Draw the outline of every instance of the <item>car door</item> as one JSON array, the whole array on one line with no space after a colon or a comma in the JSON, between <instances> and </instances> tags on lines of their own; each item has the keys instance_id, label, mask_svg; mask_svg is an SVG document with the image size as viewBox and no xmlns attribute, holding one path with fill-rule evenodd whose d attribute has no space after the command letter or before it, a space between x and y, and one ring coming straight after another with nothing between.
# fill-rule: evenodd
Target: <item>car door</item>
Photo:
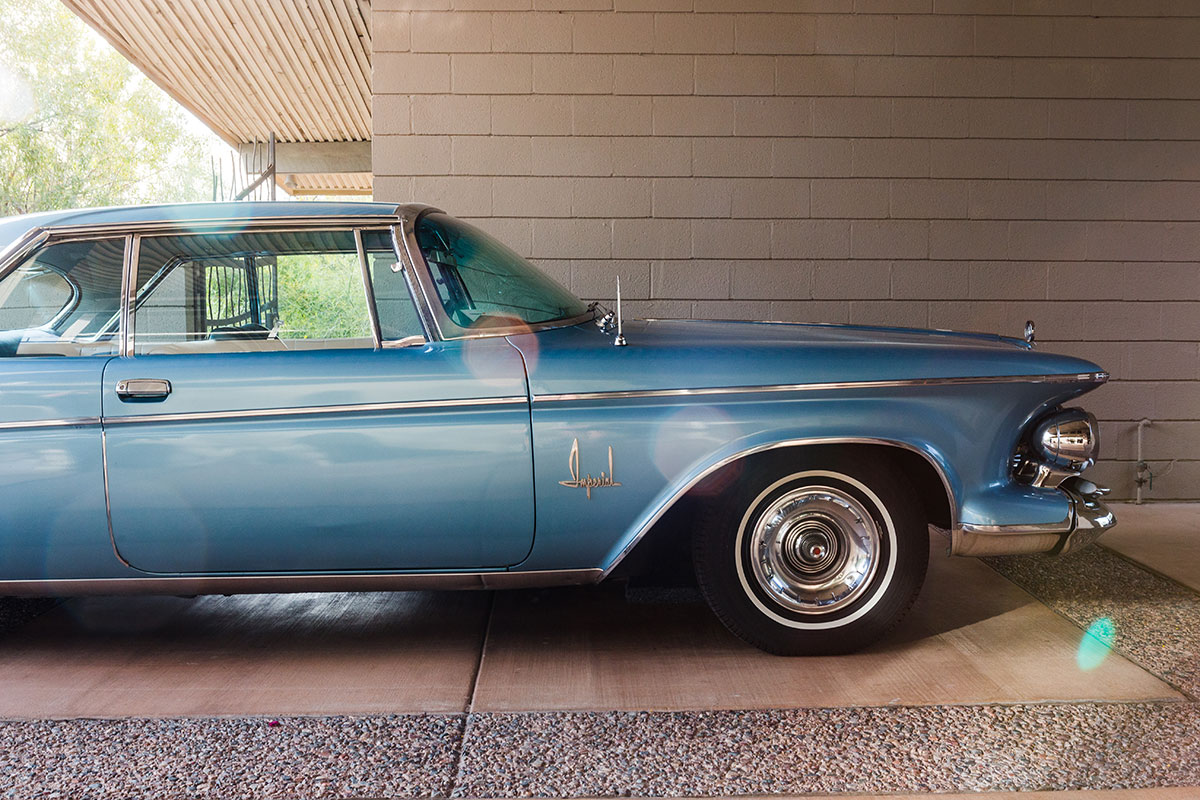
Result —
<instances>
[{"instance_id":1,"label":"car door","mask_svg":"<svg viewBox=\"0 0 1200 800\"><path fill-rule=\"evenodd\" d=\"M521 561L532 545L533 527L531 443L525 372L520 355L503 338L427 343L393 252L389 232L305 229L149 236L137 239L137 296L132 315L130 355L112 360L105 370L102 391L112 529L117 550L133 567L157 573L323 572L348 570L469 569L501 567Z\"/></svg>"},{"instance_id":2,"label":"car door","mask_svg":"<svg viewBox=\"0 0 1200 800\"><path fill-rule=\"evenodd\" d=\"M89 240L53 241L24 258L0 280L0 578L11 580L90 577L122 567L113 555L104 507L99 388L105 363L117 350L114 328L119 318L124 237Z\"/></svg>"}]
</instances>

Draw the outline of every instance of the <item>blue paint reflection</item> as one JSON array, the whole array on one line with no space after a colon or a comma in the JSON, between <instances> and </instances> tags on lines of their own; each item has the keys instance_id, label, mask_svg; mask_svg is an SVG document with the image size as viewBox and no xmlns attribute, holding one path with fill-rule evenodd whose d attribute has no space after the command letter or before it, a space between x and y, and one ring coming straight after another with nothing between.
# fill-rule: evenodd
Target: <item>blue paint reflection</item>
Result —
<instances>
[{"instance_id":1,"label":"blue paint reflection","mask_svg":"<svg viewBox=\"0 0 1200 800\"><path fill-rule=\"evenodd\" d=\"M1111 651L1116 633L1116 626L1111 618L1103 617L1093 622L1084 633L1076 657L1078 667L1084 671L1090 671L1098 667L1104 661Z\"/></svg>"}]
</instances>

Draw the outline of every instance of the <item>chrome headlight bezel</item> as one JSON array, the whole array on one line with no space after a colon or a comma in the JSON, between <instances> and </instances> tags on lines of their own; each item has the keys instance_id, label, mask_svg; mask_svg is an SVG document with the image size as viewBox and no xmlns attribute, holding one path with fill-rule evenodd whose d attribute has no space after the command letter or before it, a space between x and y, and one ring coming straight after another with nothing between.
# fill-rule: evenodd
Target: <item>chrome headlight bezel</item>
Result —
<instances>
[{"instance_id":1,"label":"chrome headlight bezel","mask_svg":"<svg viewBox=\"0 0 1200 800\"><path fill-rule=\"evenodd\" d=\"M1093 414L1078 408L1057 408L1034 422L1027 430L1013 458L1013 475L1019 481L1036 487L1056 488L1066 480L1078 475L1092 465L1099 450L1099 427Z\"/></svg>"},{"instance_id":2,"label":"chrome headlight bezel","mask_svg":"<svg viewBox=\"0 0 1200 800\"><path fill-rule=\"evenodd\" d=\"M1036 457L1052 468L1078 474L1093 464L1099 448L1099 433L1097 420L1094 415L1080 408L1071 408L1054 412L1037 422L1033 429L1030 443Z\"/></svg>"}]
</instances>

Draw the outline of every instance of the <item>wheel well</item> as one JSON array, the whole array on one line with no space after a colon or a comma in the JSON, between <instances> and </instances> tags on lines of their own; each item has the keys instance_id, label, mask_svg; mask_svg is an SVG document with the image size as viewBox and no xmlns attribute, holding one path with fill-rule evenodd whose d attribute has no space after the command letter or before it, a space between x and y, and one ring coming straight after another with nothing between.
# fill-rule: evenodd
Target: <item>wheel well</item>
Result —
<instances>
[{"instance_id":1,"label":"wheel well","mask_svg":"<svg viewBox=\"0 0 1200 800\"><path fill-rule=\"evenodd\" d=\"M819 462L822 454L835 451L843 455L852 451L859 459L885 459L892 469L904 476L912 486L928 523L948 530L952 524L951 501L939 471L921 454L900 446L883 443L797 445L755 453L727 464L706 477L682 495L646 533L642 540L615 571L615 577L649 576L673 586L691 574L691 535L697 513L705 503L712 502L741 477L747 467L761 465L783 471L801 455L808 463Z\"/></svg>"}]
</instances>

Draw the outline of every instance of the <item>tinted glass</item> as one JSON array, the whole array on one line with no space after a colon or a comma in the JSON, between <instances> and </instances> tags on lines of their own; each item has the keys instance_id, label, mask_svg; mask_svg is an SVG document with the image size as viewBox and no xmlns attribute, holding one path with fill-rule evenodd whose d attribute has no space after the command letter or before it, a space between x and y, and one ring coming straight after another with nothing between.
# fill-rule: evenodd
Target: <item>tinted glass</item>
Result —
<instances>
[{"instance_id":1,"label":"tinted glass","mask_svg":"<svg viewBox=\"0 0 1200 800\"><path fill-rule=\"evenodd\" d=\"M421 218L416 225L417 242L429 266L439 300L450 320L459 327L476 329L511 325L516 321L532 324L565 319L585 314L586 305L509 248L471 225L441 213L430 213Z\"/></svg>"},{"instance_id":2,"label":"tinted glass","mask_svg":"<svg viewBox=\"0 0 1200 800\"><path fill-rule=\"evenodd\" d=\"M367 257L380 327L382 340L398 340L424 334L403 273L395 269L397 262L390 231L364 231L363 236L364 249Z\"/></svg>"},{"instance_id":3,"label":"tinted glass","mask_svg":"<svg viewBox=\"0 0 1200 800\"><path fill-rule=\"evenodd\" d=\"M113 355L117 350L124 239L107 239L56 244L43 248L0 281L0 356L72 356Z\"/></svg>"},{"instance_id":4,"label":"tinted glass","mask_svg":"<svg viewBox=\"0 0 1200 800\"><path fill-rule=\"evenodd\" d=\"M136 353L237 352L249 351L373 347L362 274L353 235L350 231L294 231L157 237L141 239L138 270L138 296L134 333Z\"/></svg>"}]
</instances>

